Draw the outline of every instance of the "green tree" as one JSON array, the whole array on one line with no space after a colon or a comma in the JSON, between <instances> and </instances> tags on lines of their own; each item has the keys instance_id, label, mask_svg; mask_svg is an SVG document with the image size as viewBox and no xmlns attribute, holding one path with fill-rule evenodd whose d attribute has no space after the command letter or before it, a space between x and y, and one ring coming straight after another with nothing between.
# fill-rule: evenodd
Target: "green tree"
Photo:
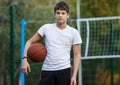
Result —
<instances>
[{"instance_id":1,"label":"green tree","mask_svg":"<svg viewBox=\"0 0 120 85\"><path fill-rule=\"evenodd\" d=\"M120 7L120 3L119 5L120 1L118 0L113 0L115 1L111 0L107 1L109 0L91 0L93 1L89 0L81 0L81 17L84 18L90 17L88 18L93 17L100 17L115 16L119 16L120 14L120 9L119 11Z\"/></svg>"}]
</instances>

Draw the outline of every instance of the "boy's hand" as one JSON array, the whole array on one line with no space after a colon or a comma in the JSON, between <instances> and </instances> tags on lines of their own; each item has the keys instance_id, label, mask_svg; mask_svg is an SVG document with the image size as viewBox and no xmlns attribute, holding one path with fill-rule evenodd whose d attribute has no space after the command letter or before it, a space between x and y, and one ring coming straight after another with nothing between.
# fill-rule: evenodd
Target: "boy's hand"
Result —
<instances>
[{"instance_id":1,"label":"boy's hand","mask_svg":"<svg viewBox=\"0 0 120 85\"><path fill-rule=\"evenodd\" d=\"M76 77L72 76L71 80L70 85L77 85L76 81Z\"/></svg>"},{"instance_id":2,"label":"boy's hand","mask_svg":"<svg viewBox=\"0 0 120 85\"><path fill-rule=\"evenodd\" d=\"M22 60L22 70L25 75L28 75L28 72L31 72L30 67L28 63L26 58Z\"/></svg>"}]
</instances>

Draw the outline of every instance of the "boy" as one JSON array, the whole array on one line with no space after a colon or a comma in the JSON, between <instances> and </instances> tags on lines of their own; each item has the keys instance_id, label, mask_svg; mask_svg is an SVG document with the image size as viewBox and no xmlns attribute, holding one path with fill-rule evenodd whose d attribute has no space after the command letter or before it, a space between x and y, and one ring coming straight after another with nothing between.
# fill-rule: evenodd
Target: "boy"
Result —
<instances>
[{"instance_id":1,"label":"boy","mask_svg":"<svg viewBox=\"0 0 120 85\"><path fill-rule=\"evenodd\" d=\"M78 31L77 30L73 28L68 25L67 24L67 18L69 18L69 6L63 1L61 1L57 3L54 8L54 12L56 20L56 23L48 24L43 25L37 32L34 36L27 41L25 47L24 56L25 56L22 61L22 70L27 76L29 71L30 73L30 67L27 61L27 50L31 44L35 43L36 42L42 38L44 38L45 42L45 44L47 51L47 55L45 60L43 63L42 69L41 76L40 80L39 85L76 85L76 79L79 66L80 60L80 55L81 57L80 50L80 45L82 42L81 38ZM70 55L71 48L73 48L74 58L73 74L71 75Z\"/></svg>"}]
</instances>

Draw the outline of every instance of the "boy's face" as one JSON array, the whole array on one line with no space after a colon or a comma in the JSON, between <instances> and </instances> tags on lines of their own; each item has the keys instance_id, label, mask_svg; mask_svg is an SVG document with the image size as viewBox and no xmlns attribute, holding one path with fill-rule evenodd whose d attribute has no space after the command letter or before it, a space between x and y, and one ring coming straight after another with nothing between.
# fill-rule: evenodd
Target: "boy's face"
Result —
<instances>
[{"instance_id":1,"label":"boy's face","mask_svg":"<svg viewBox=\"0 0 120 85\"><path fill-rule=\"evenodd\" d=\"M65 11L67 10L56 10L55 15L56 19L58 24L65 24L67 20L68 17L69 19L69 14Z\"/></svg>"}]
</instances>

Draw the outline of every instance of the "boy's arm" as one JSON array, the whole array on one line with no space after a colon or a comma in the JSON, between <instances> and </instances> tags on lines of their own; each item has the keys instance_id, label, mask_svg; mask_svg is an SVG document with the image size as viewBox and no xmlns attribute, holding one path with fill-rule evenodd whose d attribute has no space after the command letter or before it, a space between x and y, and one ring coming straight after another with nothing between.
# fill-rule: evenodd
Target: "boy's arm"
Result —
<instances>
[{"instance_id":1,"label":"boy's arm","mask_svg":"<svg viewBox=\"0 0 120 85\"><path fill-rule=\"evenodd\" d=\"M36 42L42 38L37 32L36 34L27 41L25 45L24 52L24 57L27 57L27 51L31 44ZM28 72L30 72L30 68L29 64L27 60L27 58L24 58L22 61L22 70L25 75L28 75Z\"/></svg>"},{"instance_id":2,"label":"boy's arm","mask_svg":"<svg viewBox=\"0 0 120 85\"><path fill-rule=\"evenodd\" d=\"M24 52L24 56L28 57L27 56L27 51L31 44L36 42L42 38L37 32L33 37L32 37L26 42Z\"/></svg>"},{"instance_id":3,"label":"boy's arm","mask_svg":"<svg viewBox=\"0 0 120 85\"><path fill-rule=\"evenodd\" d=\"M77 72L78 72L80 61L81 54L80 53L80 44L77 44L73 45L74 61L73 70L73 75L72 76L70 85L76 85Z\"/></svg>"}]
</instances>

